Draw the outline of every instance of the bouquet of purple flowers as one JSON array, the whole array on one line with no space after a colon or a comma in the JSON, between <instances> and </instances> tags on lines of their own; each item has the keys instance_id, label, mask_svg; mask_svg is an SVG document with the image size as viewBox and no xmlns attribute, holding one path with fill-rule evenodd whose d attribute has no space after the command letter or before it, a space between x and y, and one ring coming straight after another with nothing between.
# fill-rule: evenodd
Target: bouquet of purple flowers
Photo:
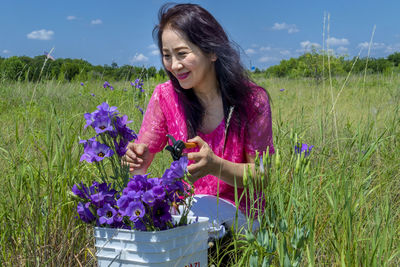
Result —
<instances>
[{"instance_id":1,"label":"bouquet of purple flowers","mask_svg":"<svg viewBox=\"0 0 400 267\"><path fill-rule=\"evenodd\" d=\"M102 103L95 112L84 114L86 121L85 129L90 126L96 131L97 135L87 140L80 141L84 147L84 152L80 160L96 164L101 177L102 183L94 181L90 187L81 183L72 187L72 192L81 200L77 205L77 213L83 222L100 226L116 228L135 229L145 231L163 230L187 224L187 216L189 212L193 190L186 176L188 161L187 157L182 157L172 163L170 168L166 170L161 178L148 178L149 174L130 177L128 166L121 165L121 159L126 153L128 143L138 137L126 124L130 123L126 115L120 117L116 107L111 107L106 103ZM177 224L172 221L171 211L178 211L177 205L184 205L180 220ZM105 158L109 159L113 172L112 176L107 175L107 169L104 163ZM110 177L113 182L109 182Z\"/></svg>"}]
</instances>

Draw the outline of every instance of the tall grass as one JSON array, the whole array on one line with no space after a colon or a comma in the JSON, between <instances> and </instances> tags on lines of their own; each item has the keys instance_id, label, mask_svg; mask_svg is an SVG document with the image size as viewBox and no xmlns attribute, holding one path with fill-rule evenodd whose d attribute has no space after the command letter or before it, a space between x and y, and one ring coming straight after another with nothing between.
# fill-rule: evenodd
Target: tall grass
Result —
<instances>
[{"instance_id":1,"label":"tall grass","mask_svg":"<svg viewBox=\"0 0 400 267\"><path fill-rule=\"evenodd\" d=\"M210 264L246 265L259 266L263 264L285 265L398 266L400 262L400 178L399 164L400 152L400 76L390 76L357 76L348 77L345 87L341 90L345 78L332 78L332 92L335 99L336 122L332 121L332 93L310 79L266 79L260 76L254 79L269 91L273 102L272 106L274 145L280 152L263 161L267 176L263 191L266 202L265 212L260 217L260 231L243 235L235 235L230 246L222 247L217 256L210 258ZM104 89L101 82L63 84L52 81L38 84L4 82L0 84L0 167L2 171L0 182L0 260L2 265L91 266L96 264L92 230L75 219L75 201L69 192L73 184L83 181L89 183L96 178L96 170L89 165L78 162L83 149L78 144L79 139L87 138L90 133L83 130L85 112L91 112L104 100L134 121L131 125L134 130L139 131L142 116L135 105L145 106L155 85L161 81L149 80L145 82L146 95L138 99L128 81L113 84L115 90ZM149 170L153 176L160 175L169 164L170 156L160 152ZM299 160L293 149L297 142L303 142L314 146L310 156Z\"/></svg>"}]
</instances>

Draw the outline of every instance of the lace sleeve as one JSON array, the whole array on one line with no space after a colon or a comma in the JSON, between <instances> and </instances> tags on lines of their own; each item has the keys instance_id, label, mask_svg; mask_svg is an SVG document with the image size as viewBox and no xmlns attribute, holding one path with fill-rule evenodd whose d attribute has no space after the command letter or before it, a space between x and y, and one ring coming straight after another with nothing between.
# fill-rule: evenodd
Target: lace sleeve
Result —
<instances>
[{"instance_id":1,"label":"lace sleeve","mask_svg":"<svg viewBox=\"0 0 400 267\"><path fill-rule=\"evenodd\" d=\"M267 150L268 145L270 154L274 153L272 130L271 111L268 96L265 90L261 87L255 86L253 89L253 93L250 97L248 114L249 118L245 131L245 152L250 155L255 155L256 150L261 153Z\"/></svg>"},{"instance_id":2,"label":"lace sleeve","mask_svg":"<svg viewBox=\"0 0 400 267\"><path fill-rule=\"evenodd\" d=\"M162 86L158 85L155 89L147 107L139 133L137 143L143 143L148 144L150 153L155 153L160 152L166 144L167 124L165 116L162 110L161 106L163 102L161 98L161 92Z\"/></svg>"}]
</instances>

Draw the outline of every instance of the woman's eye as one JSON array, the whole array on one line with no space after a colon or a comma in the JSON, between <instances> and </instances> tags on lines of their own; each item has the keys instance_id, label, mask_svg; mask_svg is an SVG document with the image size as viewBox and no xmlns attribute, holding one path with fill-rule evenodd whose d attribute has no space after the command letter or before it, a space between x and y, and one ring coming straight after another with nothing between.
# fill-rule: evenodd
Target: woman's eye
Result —
<instances>
[{"instance_id":1,"label":"woman's eye","mask_svg":"<svg viewBox=\"0 0 400 267\"><path fill-rule=\"evenodd\" d=\"M169 59L171 57L169 56L171 55L165 54L163 55L164 59Z\"/></svg>"},{"instance_id":2,"label":"woman's eye","mask_svg":"<svg viewBox=\"0 0 400 267\"><path fill-rule=\"evenodd\" d=\"M178 56L182 56L181 57L186 55L188 53L184 52L180 52L179 51Z\"/></svg>"}]
</instances>

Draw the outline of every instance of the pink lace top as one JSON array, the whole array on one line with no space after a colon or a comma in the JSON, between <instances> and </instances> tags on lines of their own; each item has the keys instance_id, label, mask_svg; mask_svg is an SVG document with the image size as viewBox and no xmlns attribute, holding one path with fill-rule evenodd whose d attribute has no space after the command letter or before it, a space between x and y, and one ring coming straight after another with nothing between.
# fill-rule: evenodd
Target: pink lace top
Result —
<instances>
[{"instance_id":1,"label":"pink lace top","mask_svg":"<svg viewBox=\"0 0 400 267\"><path fill-rule=\"evenodd\" d=\"M244 163L246 158L244 154L254 155L256 150L260 152L265 151L269 145L271 154L274 153L272 134L271 112L268 97L264 89L252 83L252 93L250 97L249 110L249 118L238 131L232 131L236 134L228 134L228 138L225 146L224 154L222 156L225 131L225 121L223 120L212 132L205 134L198 132L198 134L210 147L217 156L236 163ZM137 142L148 144L150 153L156 153L161 151L167 145L167 139L166 134L170 134L177 140L183 140L184 142L188 139L186 121L183 107L179 104L178 95L175 91L171 82L168 81L156 86L145 113ZM200 194L217 195L218 182L219 184L219 196L229 201L234 204L234 188L215 176L208 175L194 182L195 194ZM246 205L244 197L239 208L242 212L246 212ZM185 152L197 152L199 148L187 149ZM239 197L243 190L238 188Z\"/></svg>"}]
</instances>

